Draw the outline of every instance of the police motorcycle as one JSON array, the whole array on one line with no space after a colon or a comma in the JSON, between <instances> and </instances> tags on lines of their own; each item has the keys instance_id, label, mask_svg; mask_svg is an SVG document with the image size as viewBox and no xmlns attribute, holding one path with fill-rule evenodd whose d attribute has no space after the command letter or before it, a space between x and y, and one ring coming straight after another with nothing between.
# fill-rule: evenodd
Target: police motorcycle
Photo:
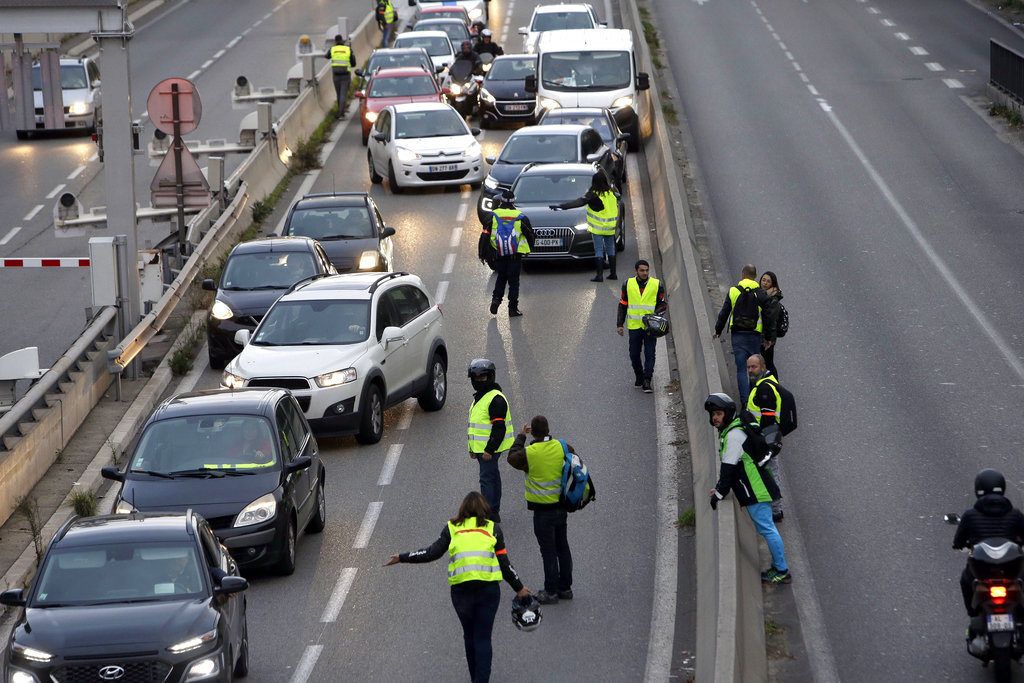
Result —
<instances>
[{"instance_id":1,"label":"police motorcycle","mask_svg":"<svg viewBox=\"0 0 1024 683\"><path fill-rule=\"evenodd\" d=\"M442 87L449 104L464 118L468 118L473 115L477 108L480 85L483 80L482 76L474 75L471 61L457 59L449 68ZM483 58L491 55L482 55L481 61L491 62Z\"/></svg>"}]
</instances>

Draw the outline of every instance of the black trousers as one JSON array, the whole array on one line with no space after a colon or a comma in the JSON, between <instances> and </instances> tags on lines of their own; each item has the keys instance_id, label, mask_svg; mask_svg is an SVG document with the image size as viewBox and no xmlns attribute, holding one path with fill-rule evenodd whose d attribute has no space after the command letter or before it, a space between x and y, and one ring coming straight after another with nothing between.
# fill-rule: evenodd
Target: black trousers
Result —
<instances>
[{"instance_id":1,"label":"black trousers","mask_svg":"<svg viewBox=\"0 0 1024 683\"><path fill-rule=\"evenodd\" d=\"M534 530L540 549L544 571L544 590L549 593L571 590L572 584L572 558L567 538L567 511L559 509L534 510Z\"/></svg>"},{"instance_id":2,"label":"black trousers","mask_svg":"<svg viewBox=\"0 0 1024 683\"><path fill-rule=\"evenodd\" d=\"M973 575L967 567L965 567L960 578L960 585L963 599L968 615L972 617L976 615L975 614L972 606L974 589L973 585L974 579Z\"/></svg>"},{"instance_id":3,"label":"black trousers","mask_svg":"<svg viewBox=\"0 0 1024 683\"><path fill-rule=\"evenodd\" d=\"M777 369L774 362L774 358L777 342L769 348L762 348L761 353L765 360L766 367L769 372L778 379L779 377Z\"/></svg>"},{"instance_id":4,"label":"black trousers","mask_svg":"<svg viewBox=\"0 0 1024 683\"><path fill-rule=\"evenodd\" d=\"M351 80L351 73L347 70L343 72L337 71L332 72L333 83L336 91L338 110L339 114L344 114L346 109L347 99L347 95Z\"/></svg>"},{"instance_id":5,"label":"black trousers","mask_svg":"<svg viewBox=\"0 0 1024 683\"><path fill-rule=\"evenodd\" d=\"M451 597L454 608L462 625L467 663L472 683L487 683L490 677L492 661L492 644L491 640L494 621L500 602L500 582L492 581L468 581L451 587Z\"/></svg>"},{"instance_id":6,"label":"black trousers","mask_svg":"<svg viewBox=\"0 0 1024 683\"><path fill-rule=\"evenodd\" d=\"M500 303L504 296L507 284L508 290L509 309L518 309L521 267L522 259L517 256L499 257L495 260L496 283L492 295L493 301Z\"/></svg>"}]
</instances>

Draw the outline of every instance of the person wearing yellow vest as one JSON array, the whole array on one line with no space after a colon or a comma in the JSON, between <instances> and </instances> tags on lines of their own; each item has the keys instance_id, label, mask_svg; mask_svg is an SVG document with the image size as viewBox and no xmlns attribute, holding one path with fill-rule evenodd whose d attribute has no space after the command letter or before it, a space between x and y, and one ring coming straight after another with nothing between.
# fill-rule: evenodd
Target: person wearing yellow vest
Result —
<instances>
[{"instance_id":1,"label":"person wearing yellow vest","mask_svg":"<svg viewBox=\"0 0 1024 683\"><path fill-rule=\"evenodd\" d=\"M496 197L496 203L491 215L490 223L483 227L478 244L478 256L495 271L496 279L489 310L492 315L496 315L508 286L509 317L517 317L523 315L518 306L519 300L520 278L523 257L531 251L535 239L533 229L528 217L514 206L514 197L510 190L505 190Z\"/></svg>"},{"instance_id":2,"label":"person wearing yellow vest","mask_svg":"<svg viewBox=\"0 0 1024 683\"><path fill-rule=\"evenodd\" d=\"M751 386L745 409L757 422L768 445L771 456L767 463L767 467L776 482L780 482L777 458L782 446L782 437L778 423L782 413L782 398L778 388L778 381L767 368L765 356L753 353L747 360L747 374ZM773 521L778 522L784 518L781 499L772 500L772 513Z\"/></svg>"},{"instance_id":3,"label":"person wearing yellow vest","mask_svg":"<svg viewBox=\"0 0 1024 683\"><path fill-rule=\"evenodd\" d=\"M500 522L500 508L502 489L499 467L500 456L510 448L513 442L514 429L508 401L496 381L496 366L490 359L478 358L469 363L468 374L474 391L473 402L470 408L467 431L469 457L478 461L480 490L493 511L493 519Z\"/></svg>"},{"instance_id":4,"label":"person wearing yellow vest","mask_svg":"<svg viewBox=\"0 0 1024 683\"><path fill-rule=\"evenodd\" d=\"M345 115L347 107L347 97L351 79L351 68L357 64L353 50L347 45L343 36L339 34L334 37L334 45L327 50L325 57L330 63L332 70L332 76L337 98L337 118L341 118Z\"/></svg>"},{"instance_id":5,"label":"person wearing yellow vest","mask_svg":"<svg viewBox=\"0 0 1024 683\"><path fill-rule=\"evenodd\" d=\"M731 343L737 372L737 386L740 398L748 396L750 388L746 370L746 362L751 355L771 346L775 337L775 329L766 329L766 323L771 326L773 318L764 316L764 309L772 305L767 294L760 286L757 280L757 270L754 265L748 264L742 267L740 280L728 290L716 323L714 338L719 338L728 323L731 336Z\"/></svg>"},{"instance_id":6,"label":"person wearing yellow vest","mask_svg":"<svg viewBox=\"0 0 1024 683\"><path fill-rule=\"evenodd\" d=\"M467 664L472 683L486 683L490 678L492 659L492 639L493 624L500 602L500 582L504 579L515 591L518 599L530 598L530 591L522 583L508 557L501 526L489 519L491 511L485 498L478 492L472 491L463 499L457 515L448 522L437 539L431 545L416 551L392 555L384 566L389 566L401 563L424 563L436 561L447 552L449 561L447 571L452 603L462 627ZM454 672L437 673L437 679L454 679Z\"/></svg>"},{"instance_id":7,"label":"person wearing yellow vest","mask_svg":"<svg viewBox=\"0 0 1024 683\"><path fill-rule=\"evenodd\" d=\"M593 176L590 188L582 198L549 207L554 210L564 210L586 206L588 230L594 243L596 276L590 281L599 282L604 280L605 257L607 257L609 272L608 279L617 280L616 265L616 234L619 222L619 195L613 188L604 170L598 169Z\"/></svg>"},{"instance_id":8,"label":"person wearing yellow vest","mask_svg":"<svg viewBox=\"0 0 1024 683\"><path fill-rule=\"evenodd\" d=\"M636 276L628 279L622 286L617 318L617 333L622 336L627 328L629 333L629 356L635 376L635 386L642 387L643 393L652 393L651 383L655 361L656 337L648 333L642 318L648 314L661 314L668 310L664 286L660 281L650 276L650 266L647 260L641 259L635 263ZM643 353L643 362L641 365L641 349Z\"/></svg>"},{"instance_id":9,"label":"person wearing yellow vest","mask_svg":"<svg viewBox=\"0 0 1024 683\"><path fill-rule=\"evenodd\" d=\"M397 21L397 14L391 0L377 0L375 11L375 15L377 23L382 32L382 39L380 47L385 49L389 45L393 31Z\"/></svg>"},{"instance_id":10,"label":"person wearing yellow vest","mask_svg":"<svg viewBox=\"0 0 1024 683\"><path fill-rule=\"evenodd\" d=\"M540 549L544 570L544 589L535 595L541 604L552 604L573 599L572 582L572 556L567 537L567 512L560 502L561 480L566 452L559 440L552 439L547 417L535 416L516 438L508 454L508 465L525 473L524 493L528 510L533 511L533 527ZM565 443L569 453L575 453L571 445ZM526 441L530 434L534 440L527 446Z\"/></svg>"}]
</instances>

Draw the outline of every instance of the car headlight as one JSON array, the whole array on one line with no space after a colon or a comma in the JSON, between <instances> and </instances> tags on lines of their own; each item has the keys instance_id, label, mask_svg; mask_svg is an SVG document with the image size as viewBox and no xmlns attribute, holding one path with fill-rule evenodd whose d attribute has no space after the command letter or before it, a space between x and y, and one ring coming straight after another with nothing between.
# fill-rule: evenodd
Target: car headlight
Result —
<instances>
[{"instance_id":1,"label":"car headlight","mask_svg":"<svg viewBox=\"0 0 1024 683\"><path fill-rule=\"evenodd\" d=\"M206 679L214 676L219 673L219 666L217 658L213 657L208 657L197 660L191 664L186 674L185 681L196 681Z\"/></svg>"},{"instance_id":2,"label":"car headlight","mask_svg":"<svg viewBox=\"0 0 1024 683\"><path fill-rule=\"evenodd\" d=\"M25 646L14 642L11 646L13 654L24 659L34 662L46 663L54 660L54 655L38 649Z\"/></svg>"},{"instance_id":3,"label":"car headlight","mask_svg":"<svg viewBox=\"0 0 1024 683\"><path fill-rule=\"evenodd\" d=\"M222 377L221 384L228 389L242 389L245 385L245 379L232 373L225 371Z\"/></svg>"},{"instance_id":4,"label":"car headlight","mask_svg":"<svg viewBox=\"0 0 1024 683\"><path fill-rule=\"evenodd\" d=\"M492 63L486 63L482 65L482 69L484 73L485 73L489 72L492 66Z\"/></svg>"},{"instance_id":5,"label":"car headlight","mask_svg":"<svg viewBox=\"0 0 1024 683\"><path fill-rule=\"evenodd\" d=\"M555 99L539 96L538 95L537 101L539 106L543 109L547 110L551 110L556 109L561 107L560 103Z\"/></svg>"},{"instance_id":6,"label":"car headlight","mask_svg":"<svg viewBox=\"0 0 1024 683\"><path fill-rule=\"evenodd\" d=\"M198 636L190 638L169 647L168 650L175 654L179 654L197 649L217 638L217 630L213 629Z\"/></svg>"},{"instance_id":7,"label":"car headlight","mask_svg":"<svg viewBox=\"0 0 1024 683\"><path fill-rule=\"evenodd\" d=\"M451 83L449 87L450 94L457 96L462 94L462 86L457 83Z\"/></svg>"},{"instance_id":8,"label":"car headlight","mask_svg":"<svg viewBox=\"0 0 1024 683\"><path fill-rule=\"evenodd\" d=\"M23 671L13 670L10 676L10 683L38 683L38 682L34 675Z\"/></svg>"},{"instance_id":9,"label":"car headlight","mask_svg":"<svg viewBox=\"0 0 1024 683\"><path fill-rule=\"evenodd\" d=\"M469 16L471 20L479 18L483 15L483 10L479 8L476 8L469 11Z\"/></svg>"},{"instance_id":10,"label":"car headlight","mask_svg":"<svg viewBox=\"0 0 1024 683\"><path fill-rule=\"evenodd\" d=\"M474 140L465 148L464 153L467 157L476 158L480 156L482 152L481 146L478 142Z\"/></svg>"},{"instance_id":11,"label":"car headlight","mask_svg":"<svg viewBox=\"0 0 1024 683\"><path fill-rule=\"evenodd\" d=\"M316 383L322 388L327 388L355 381L358 377L357 372L353 367L326 373L316 377Z\"/></svg>"},{"instance_id":12,"label":"car headlight","mask_svg":"<svg viewBox=\"0 0 1024 683\"><path fill-rule=\"evenodd\" d=\"M211 308L210 315L217 320L226 320L232 318L234 314L231 308L221 300L215 300Z\"/></svg>"},{"instance_id":13,"label":"car headlight","mask_svg":"<svg viewBox=\"0 0 1024 683\"><path fill-rule=\"evenodd\" d=\"M88 114L90 109L92 109L92 105L87 102L81 101L83 102L72 102L68 109L68 113L74 116L80 116L83 114Z\"/></svg>"},{"instance_id":14,"label":"car headlight","mask_svg":"<svg viewBox=\"0 0 1024 683\"><path fill-rule=\"evenodd\" d=\"M373 111L369 111L365 113L364 117L368 122L372 124L378 119L379 113Z\"/></svg>"},{"instance_id":15,"label":"car headlight","mask_svg":"<svg viewBox=\"0 0 1024 683\"><path fill-rule=\"evenodd\" d=\"M482 88L480 92L480 96L482 100L488 103L495 103L496 99L486 88Z\"/></svg>"},{"instance_id":16,"label":"car headlight","mask_svg":"<svg viewBox=\"0 0 1024 683\"><path fill-rule=\"evenodd\" d=\"M379 262L379 253L375 250L368 250L361 253L358 263L358 270L371 270L377 267Z\"/></svg>"},{"instance_id":17,"label":"car headlight","mask_svg":"<svg viewBox=\"0 0 1024 683\"><path fill-rule=\"evenodd\" d=\"M484 181L484 186L489 189L495 189L499 186L499 182L494 178L488 174Z\"/></svg>"},{"instance_id":18,"label":"car headlight","mask_svg":"<svg viewBox=\"0 0 1024 683\"><path fill-rule=\"evenodd\" d=\"M246 506L236 517L232 527L242 527L262 523L273 519L276 513L277 502L271 492L255 500Z\"/></svg>"},{"instance_id":19,"label":"car headlight","mask_svg":"<svg viewBox=\"0 0 1024 683\"><path fill-rule=\"evenodd\" d=\"M114 514L129 514L137 512L137 509L132 505L123 499L119 499L114 509Z\"/></svg>"},{"instance_id":20,"label":"car headlight","mask_svg":"<svg viewBox=\"0 0 1024 683\"><path fill-rule=\"evenodd\" d=\"M633 102L633 95L621 96L612 102L611 109L618 109L626 107L632 106Z\"/></svg>"},{"instance_id":21,"label":"car headlight","mask_svg":"<svg viewBox=\"0 0 1024 683\"><path fill-rule=\"evenodd\" d=\"M401 147L396 147L396 151L399 161L407 163L415 161L419 156L417 153L409 149Z\"/></svg>"},{"instance_id":22,"label":"car headlight","mask_svg":"<svg viewBox=\"0 0 1024 683\"><path fill-rule=\"evenodd\" d=\"M584 231L588 230L589 226L588 223L581 223L575 225L574 228L577 231Z\"/></svg>"}]
</instances>

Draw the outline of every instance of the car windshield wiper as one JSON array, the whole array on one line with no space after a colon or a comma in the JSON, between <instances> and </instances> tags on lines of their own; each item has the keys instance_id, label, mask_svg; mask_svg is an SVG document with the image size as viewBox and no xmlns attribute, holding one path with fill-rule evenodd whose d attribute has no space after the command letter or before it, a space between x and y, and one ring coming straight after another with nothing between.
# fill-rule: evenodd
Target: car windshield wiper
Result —
<instances>
[{"instance_id":1,"label":"car windshield wiper","mask_svg":"<svg viewBox=\"0 0 1024 683\"><path fill-rule=\"evenodd\" d=\"M216 470L225 476L239 476L246 475L257 474L257 471L252 469L223 469L219 470Z\"/></svg>"},{"instance_id":2,"label":"car windshield wiper","mask_svg":"<svg viewBox=\"0 0 1024 683\"><path fill-rule=\"evenodd\" d=\"M220 478L224 476L224 473L220 470L201 468L197 468L191 469L170 472L170 476L204 476Z\"/></svg>"},{"instance_id":3,"label":"car windshield wiper","mask_svg":"<svg viewBox=\"0 0 1024 683\"><path fill-rule=\"evenodd\" d=\"M227 291L248 291L250 288L235 286L227 286L225 287L221 287L222 290Z\"/></svg>"},{"instance_id":4,"label":"car windshield wiper","mask_svg":"<svg viewBox=\"0 0 1024 683\"><path fill-rule=\"evenodd\" d=\"M286 346L290 344L274 342L264 341L254 341L256 340L250 342L251 344L259 346Z\"/></svg>"},{"instance_id":5,"label":"car windshield wiper","mask_svg":"<svg viewBox=\"0 0 1024 683\"><path fill-rule=\"evenodd\" d=\"M147 470L133 469L128 472L131 473L138 473L163 478L172 479L174 475L167 473L154 471L152 470Z\"/></svg>"},{"instance_id":6,"label":"car windshield wiper","mask_svg":"<svg viewBox=\"0 0 1024 683\"><path fill-rule=\"evenodd\" d=\"M369 235L362 236L350 235L328 235L328 236L319 237L319 241L328 241L348 239L365 239L371 236Z\"/></svg>"}]
</instances>

